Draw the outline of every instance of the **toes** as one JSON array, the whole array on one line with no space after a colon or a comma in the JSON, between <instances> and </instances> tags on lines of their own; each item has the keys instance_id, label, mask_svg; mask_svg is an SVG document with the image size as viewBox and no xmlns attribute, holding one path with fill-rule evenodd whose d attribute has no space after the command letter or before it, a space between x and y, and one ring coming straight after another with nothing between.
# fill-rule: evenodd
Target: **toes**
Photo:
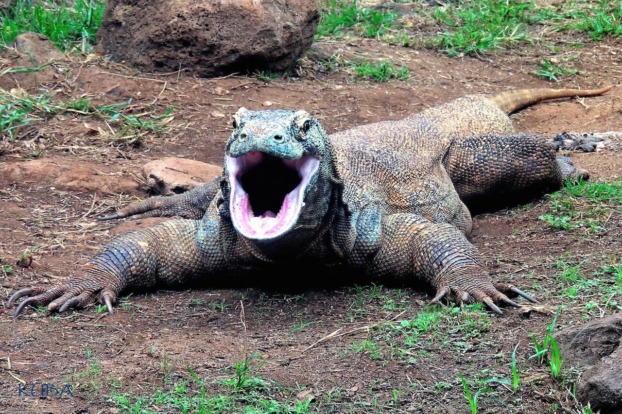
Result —
<instances>
[{"instance_id":1,"label":"toes","mask_svg":"<svg viewBox=\"0 0 622 414\"><path fill-rule=\"evenodd\" d=\"M81 299L78 297L73 297L65 302L59 309L58 311L61 313L66 311L66 310L71 308L75 308L81 305Z\"/></svg>"},{"instance_id":2,"label":"toes","mask_svg":"<svg viewBox=\"0 0 622 414\"><path fill-rule=\"evenodd\" d=\"M76 289L74 288L61 296L49 303L48 308L49 313L58 310L59 312L63 312L68 309L76 307L82 307L88 300L92 292L90 290L84 291L81 289Z\"/></svg>"},{"instance_id":3,"label":"toes","mask_svg":"<svg viewBox=\"0 0 622 414\"><path fill-rule=\"evenodd\" d=\"M469 303L473 300L470 299L472 298L470 294L466 291L461 291L458 297L460 303Z\"/></svg>"},{"instance_id":4,"label":"toes","mask_svg":"<svg viewBox=\"0 0 622 414\"><path fill-rule=\"evenodd\" d=\"M431 303L440 303L441 300L445 297L450 294L450 288L446 287L443 287L438 290L435 297L432 299Z\"/></svg>"}]
</instances>

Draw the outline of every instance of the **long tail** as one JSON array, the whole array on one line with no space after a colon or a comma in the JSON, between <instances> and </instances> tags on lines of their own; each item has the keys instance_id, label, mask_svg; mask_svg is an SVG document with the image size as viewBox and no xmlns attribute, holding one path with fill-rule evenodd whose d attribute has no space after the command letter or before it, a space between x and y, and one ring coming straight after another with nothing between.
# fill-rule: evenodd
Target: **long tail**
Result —
<instances>
[{"instance_id":1,"label":"long tail","mask_svg":"<svg viewBox=\"0 0 622 414\"><path fill-rule=\"evenodd\" d=\"M610 90L614 86L610 85L599 89L582 90L578 89L527 89L510 91L501 93L492 97L492 101L506 113L509 114L530 105L543 101L552 99L577 96L578 97L583 97L600 95Z\"/></svg>"}]
</instances>

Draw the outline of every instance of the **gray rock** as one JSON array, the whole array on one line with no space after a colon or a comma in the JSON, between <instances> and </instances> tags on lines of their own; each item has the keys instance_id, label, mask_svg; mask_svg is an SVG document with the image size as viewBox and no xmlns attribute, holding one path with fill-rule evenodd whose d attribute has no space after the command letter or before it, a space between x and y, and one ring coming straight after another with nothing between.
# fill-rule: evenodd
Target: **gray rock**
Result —
<instances>
[{"instance_id":1,"label":"gray rock","mask_svg":"<svg viewBox=\"0 0 622 414\"><path fill-rule=\"evenodd\" d=\"M98 36L99 46L114 60L141 67L149 71L175 71L181 69L202 76L213 76L241 72L260 70L282 71L293 65L312 43L319 18L317 1L304 0L202 0L189 2L184 0L110 0Z\"/></svg>"},{"instance_id":2,"label":"gray rock","mask_svg":"<svg viewBox=\"0 0 622 414\"><path fill-rule=\"evenodd\" d=\"M584 403L590 402L591 407L594 411L599 410L601 414L622 414L622 349L618 348L612 354L604 358L598 363L583 373L577 385L577 398Z\"/></svg>"},{"instance_id":3,"label":"gray rock","mask_svg":"<svg viewBox=\"0 0 622 414\"><path fill-rule=\"evenodd\" d=\"M554 335L559 347L565 366L572 366L578 368L584 368L598 363L602 358L611 354L619 345L620 339L622 336L622 315L617 314L612 316L592 321L583 325L562 330Z\"/></svg>"}]
</instances>

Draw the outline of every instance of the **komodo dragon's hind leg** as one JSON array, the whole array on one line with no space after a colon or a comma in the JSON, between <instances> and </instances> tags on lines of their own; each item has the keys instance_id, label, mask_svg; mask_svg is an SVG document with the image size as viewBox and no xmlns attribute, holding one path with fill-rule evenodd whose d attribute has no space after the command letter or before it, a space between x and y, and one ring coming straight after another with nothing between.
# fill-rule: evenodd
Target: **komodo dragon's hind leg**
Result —
<instances>
[{"instance_id":1,"label":"komodo dragon's hind leg","mask_svg":"<svg viewBox=\"0 0 622 414\"><path fill-rule=\"evenodd\" d=\"M490 211L528 201L545 193L559 189L565 179L573 177L589 178L587 172L574 167L571 161L565 157L558 157L550 139L541 135L521 134L504 136L489 135L469 137L455 141L450 147L444 160L445 167L461 199L473 213L484 211Z\"/></svg>"}]
</instances>

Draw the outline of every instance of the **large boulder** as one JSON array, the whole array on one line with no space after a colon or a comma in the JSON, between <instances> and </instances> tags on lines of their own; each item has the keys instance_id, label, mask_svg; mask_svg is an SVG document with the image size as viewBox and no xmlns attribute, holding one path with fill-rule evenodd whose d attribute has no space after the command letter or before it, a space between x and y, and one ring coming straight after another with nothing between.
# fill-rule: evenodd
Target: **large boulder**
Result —
<instances>
[{"instance_id":1,"label":"large boulder","mask_svg":"<svg viewBox=\"0 0 622 414\"><path fill-rule=\"evenodd\" d=\"M196 0L191 2L183 0L110 0L98 36L98 41L104 53L110 55L113 60L139 66L148 71L166 71L187 70L200 76L213 76L245 71L264 70L282 71L293 65L312 43L319 18L317 0Z\"/></svg>"}]
</instances>

